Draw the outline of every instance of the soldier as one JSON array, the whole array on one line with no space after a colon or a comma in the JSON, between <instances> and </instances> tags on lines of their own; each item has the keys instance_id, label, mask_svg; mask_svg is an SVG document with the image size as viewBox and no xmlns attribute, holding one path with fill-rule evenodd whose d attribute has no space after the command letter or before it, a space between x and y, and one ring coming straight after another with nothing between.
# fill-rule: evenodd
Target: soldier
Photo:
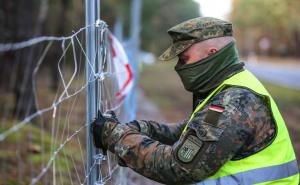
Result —
<instances>
[{"instance_id":1,"label":"soldier","mask_svg":"<svg viewBox=\"0 0 300 185\"><path fill-rule=\"evenodd\" d=\"M169 184L234 185L266 184L299 185L299 174L296 159L286 126L273 99L263 86L250 72L245 69L240 61L232 33L232 24L228 22L214 18L204 17L198 17L184 22L171 28L168 32L174 43L160 56L159 60L166 61L177 58L175 69L181 79L186 90L194 93L194 111L187 121L174 125L167 125L153 121L135 120L129 123L120 124L115 115L104 116L100 113L92 125L95 146L112 152L118 156L121 165L126 166L149 178L162 183Z\"/></svg>"}]
</instances>

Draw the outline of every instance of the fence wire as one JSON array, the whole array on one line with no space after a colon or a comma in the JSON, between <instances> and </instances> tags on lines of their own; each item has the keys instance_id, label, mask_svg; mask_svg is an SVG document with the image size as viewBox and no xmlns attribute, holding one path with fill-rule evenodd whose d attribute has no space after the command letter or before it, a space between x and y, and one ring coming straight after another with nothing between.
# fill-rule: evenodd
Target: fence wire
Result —
<instances>
[{"instance_id":1,"label":"fence wire","mask_svg":"<svg viewBox=\"0 0 300 185\"><path fill-rule=\"evenodd\" d=\"M25 117L20 119L18 115L18 105L13 106L16 98L14 88L0 89L2 95L0 101L2 105L0 124L0 184L73 184L86 184L87 179L93 170L97 169L100 173L98 181L104 184L110 180L118 167L113 159L113 155L109 154L107 160L96 158L90 169L86 169L86 160L85 139L86 130L89 124L85 123L85 103L86 90L89 83L97 83L101 97L97 107L103 111L114 110L121 117L123 101L116 100L115 95L119 89L117 81L119 74L114 69L109 51L109 46L105 41L105 36L108 31L103 21L97 21L96 23L83 27L69 36L63 37L44 36L17 43L0 43L0 56L4 57L6 52L14 53L16 60L1 60L2 63L13 63L10 74L7 78L7 84L19 84L26 78L31 80L35 111L28 110ZM92 26L101 33L97 38L100 43L95 51L103 60L100 74L93 71L88 81L85 81L85 62L91 65L84 48L84 34L87 29ZM21 79L17 72L24 58L20 57L28 54L28 50L37 50L34 62L34 69L28 69ZM50 87L51 70L54 62L55 74L59 79L57 88L53 91ZM59 50L60 55L55 61L51 55ZM24 100L30 98L26 93L17 96ZM24 93L27 87L21 83L23 87Z\"/></svg>"}]
</instances>

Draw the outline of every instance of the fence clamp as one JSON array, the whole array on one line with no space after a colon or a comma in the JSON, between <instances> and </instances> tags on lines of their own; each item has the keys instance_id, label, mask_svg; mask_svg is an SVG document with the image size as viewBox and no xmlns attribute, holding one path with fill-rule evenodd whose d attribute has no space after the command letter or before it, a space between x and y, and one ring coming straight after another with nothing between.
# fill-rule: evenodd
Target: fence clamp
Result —
<instances>
[{"instance_id":1,"label":"fence clamp","mask_svg":"<svg viewBox=\"0 0 300 185\"><path fill-rule=\"evenodd\" d=\"M100 153L95 155L94 156L95 164L100 165L101 165L102 161L105 160L106 160L106 156Z\"/></svg>"}]
</instances>

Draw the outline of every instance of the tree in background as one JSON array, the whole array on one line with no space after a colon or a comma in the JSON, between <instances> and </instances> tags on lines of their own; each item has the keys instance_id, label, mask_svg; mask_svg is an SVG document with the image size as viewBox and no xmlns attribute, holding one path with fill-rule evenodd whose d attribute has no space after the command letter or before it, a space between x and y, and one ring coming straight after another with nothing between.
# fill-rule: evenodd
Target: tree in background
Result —
<instances>
[{"instance_id":1,"label":"tree in background","mask_svg":"<svg viewBox=\"0 0 300 185\"><path fill-rule=\"evenodd\" d=\"M1 74L0 78L1 82L1 90L13 90L15 100L14 113L17 117L22 118L36 111L34 100L34 96L32 80L32 75L36 60L36 54L38 53L38 49L34 46L32 47L23 49L17 52L8 52L1 55L1 65L0 63ZM17 3L11 2L1 2L1 24L0 28L2 35L0 39L3 42L16 42L27 39L35 35L39 35L42 29L42 25L45 20L45 16L47 9L47 3L45 4L32 0L22 0ZM12 73L16 73L15 78L9 78Z\"/></svg>"},{"instance_id":2,"label":"tree in background","mask_svg":"<svg viewBox=\"0 0 300 185\"><path fill-rule=\"evenodd\" d=\"M84 25L83 2L79 1L72 2L71 0L22 0L18 1L1 1L0 6L0 42L3 43L17 42L44 35L52 35L56 36L69 35L73 32L71 31ZM0 53L0 91L8 93L12 91L14 106L14 112L15 116L21 119L30 114L34 113L36 110L34 99L33 84L33 73L37 60L45 46L44 44L39 44L16 51ZM49 76L52 80L52 88L56 91L59 82L58 78L57 64L56 62L62 53L62 50L60 44L53 46L58 49L51 49L46 58L46 62L48 66L44 66L50 75Z\"/></svg>"},{"instance_id":3,"label":"tree in background","mask_svg":"<svg viewBox=\"0 0 300 185\"><path fill-rule=\"evenodd\" d=\"M142 36L142 48L153 52L157 54L161 54L161 53L170 43L170 37L166 33L167 29L183 21L200 16L199 9L199 5L195 2L191 0L184 0L186 1L178 0L172 0L171 2L166 0L153 0L149 1L144 1L142 14L143 18Z\"/></svg>"},{"instance_id":4,"label":"tree in background","mask_svg":"<svg viewBox=\"0 0 300 185\"><path fill-rule=\"evenodd\" d=\"M184 0L186 1L178 0L144 0L143 2L142 0L141 37L142 50L150 51L158 55L170 44L170 39L166 32L170 27L183 21L188 19L197 17L200 15L199 10L199 4L191 0ZM130 20L130 6L131 0L113 0L109 1L101 1L101 15L102 19L106 21L108 25L112 26L117 17L121 17L124 24L124 31L127 36L129 32Z\"/></svg>"},{"instance_id":5,"label":"tree in background","mask_svg":"<svg viewBox=\"0 0 300 185\"><path fill-rule=\"evenodd\" d=\"M22 0L18 1L0 1L0 43L18 42L43 35L62 36L70 35L73 31L85 26L84 5L84 1L58 0ZM33 88L32 84L33 78L32 74L37 61L45 46L44 44L34 45L34 46L16 51L0 53L0 91L5 92L12 92L14 95L13 99L15 112L16 116L21 118L36 111ZM198 4L191 0L174 0L170 1L164 0L144 0L142 8L141 39L142 49L159 54L171 43L166 33L167 29L176 24L188 19L199 16L199 8ZM117 18L120 16L124 24L124 33L128 35L130 23L130 10L131 0L103 0L101 3L101 19L107 22L111 30ZM62 49L60 43L55 43L49 51L41 68L44 70L51 80L51 86L54 91L59 87L59 82L56 60L57 62L62 53ZM62 64L67 69L69 62L73 62L66 59ZM16 74L15 78L7 80L12 74ZM84 39L84 32L82 36Z\"/></svg>"},{"instance_id":6,"label":"tree in background","mask_svg":"<svg viewBox=\"0 0 300 185\"><path fill-rule=\"evenodd\" d=\"M253 51L260 53L259 43L264 39L269 39L271 46L270 44L269 55L292 56L300 56L300 1L294 0L254 0L233 0L233 10L231 15L231 19L235 27L236 35L238 42L239 48L241 48L242 53L246 55Z\"/></svg>"}]
</instances>

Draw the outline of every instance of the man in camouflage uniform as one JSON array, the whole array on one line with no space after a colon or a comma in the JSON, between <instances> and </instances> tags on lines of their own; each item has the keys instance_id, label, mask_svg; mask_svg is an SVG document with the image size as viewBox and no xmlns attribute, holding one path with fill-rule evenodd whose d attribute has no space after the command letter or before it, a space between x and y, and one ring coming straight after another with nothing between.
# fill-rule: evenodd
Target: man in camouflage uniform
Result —
<instances>
[{"instance_id":1,"label":"man in camouflage uniform","mask_svg":"<svg viewBox=\"0 0 300 185\"><path fill-rule=\"evenodd\" d=\"M262 150L271 144L276 136L276 125L272 119L270 110L264 99L246 88L230 87L224 89L207 102L194 116L192 120L170 125L153 121L137 120L124 124L120 124L114 115L105 117L100 114L93 123L94 142L96 147L111 151L118 156L121 165L129 167L142 175L159 182L167 184L190 184L200 182L215 174L227 161L243 159ZM194 109L213 90L226 79L237 73L244 70L243 64L239 60L232 34L232 25L228 22L213 18L203 17L189 20L173 27L168 32L173 40L173 44L159 59L165 61L177 58L177 64L175 68L181 78L186 90L193 92L194 102ZM183 70L187 66L194 66L187 70ZM192 71L197 67L198 71ZM181 71L189 71L188 74ZM186 131L182 132L186 126Z\"/></svg>"}]
</instances>

